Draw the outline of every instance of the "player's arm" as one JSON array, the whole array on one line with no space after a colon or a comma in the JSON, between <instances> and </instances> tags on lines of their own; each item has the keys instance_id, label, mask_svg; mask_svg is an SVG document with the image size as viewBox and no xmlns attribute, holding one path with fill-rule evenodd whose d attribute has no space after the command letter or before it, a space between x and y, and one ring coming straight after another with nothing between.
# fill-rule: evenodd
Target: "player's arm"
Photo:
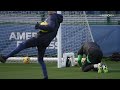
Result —
<instances>
[{"instance_id":1,"label":"player's arm","mask_svg":"<svg viewBox=\"0 0 120 90\"><path fill-rule=\"evenodd\" d=\"M78 63L80 67L82 66L82 62L81 62L83 55L78 55Z\"/></svg>"},{"instance_id":2,"label":"player's arm","mask_svg":"<svg viewBox=\"0 0 120 90\"><path fill-rule=\"evenodd\" d=\"M77 56L78 60L78 63L80 67L82 66L82 62L81 61L83 57L83 46L79 49L78 54L78 58Z\"/></svg>"}]
</instances>

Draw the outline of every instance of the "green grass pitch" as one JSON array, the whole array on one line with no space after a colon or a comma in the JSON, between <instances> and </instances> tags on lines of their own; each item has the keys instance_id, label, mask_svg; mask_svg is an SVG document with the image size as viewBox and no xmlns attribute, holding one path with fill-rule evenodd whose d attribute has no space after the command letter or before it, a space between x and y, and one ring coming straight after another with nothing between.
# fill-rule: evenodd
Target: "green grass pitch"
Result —
<instances>
[{"instance_id":1,"label":"green grass pitch","mask_svg":"<svg viewBox=\"0 0 120 90\"><path fill-rule=\"evenodd\" d=\"M105 63L108 65L109 71L108 73L102 73L98 74L97 72L92 71L86 72L82 72L80 68L79 67L75 67L61 68L57 68L57 64L53 62L49 63L46 62L49 78L50 79L120 79L120 61L117 62L108 60L104 60L104 64ZM27 64L19 63L6 63L4 64L0 63L0 79L42 79L43 77L40 65L36 63Z\"/></svg>"}]
</instances>

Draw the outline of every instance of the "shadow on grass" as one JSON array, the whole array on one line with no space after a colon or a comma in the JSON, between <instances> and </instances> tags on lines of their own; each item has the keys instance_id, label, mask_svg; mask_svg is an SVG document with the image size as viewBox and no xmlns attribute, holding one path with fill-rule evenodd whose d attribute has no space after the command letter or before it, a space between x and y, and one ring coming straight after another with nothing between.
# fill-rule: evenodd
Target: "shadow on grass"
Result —
<instances>
[{"instance_id":1,"label":"shadow on grass","mask_svg":"<svg viewBox=\"0 0 120 90\"><path fill-rule=\"evenodd\" d=\"M110 70L109 69L109 73L116 72L116 73L120 73L120 70L114 69Z\"/></svg>"}]
</instances>

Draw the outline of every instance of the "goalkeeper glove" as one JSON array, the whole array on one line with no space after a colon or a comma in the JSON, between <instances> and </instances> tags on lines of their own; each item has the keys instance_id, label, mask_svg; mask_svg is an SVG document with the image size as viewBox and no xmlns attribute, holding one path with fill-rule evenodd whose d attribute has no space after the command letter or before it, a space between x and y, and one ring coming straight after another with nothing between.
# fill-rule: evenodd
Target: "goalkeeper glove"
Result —
<instances>
[{"instance_id":1,"label":"goalkeeper glove","mask_svg":"<svg viewBox=\"0 0 120 90\"><path fill-rule=\"evenodd\" d=\"M78 55L78 63L81 68L82 65L81 60L83 56L82 55Z\"/></svg>"},{"instance_id":2,"label":"goalkeeper glove","mask_svg":"<svg viewBox=\"0 0 120 90\"><path fill-rule=\"evenodd\" d=\"M40 24L37 22L36 26L35 24L35 29L39 29Z\"/></svg>"}]
</instances>

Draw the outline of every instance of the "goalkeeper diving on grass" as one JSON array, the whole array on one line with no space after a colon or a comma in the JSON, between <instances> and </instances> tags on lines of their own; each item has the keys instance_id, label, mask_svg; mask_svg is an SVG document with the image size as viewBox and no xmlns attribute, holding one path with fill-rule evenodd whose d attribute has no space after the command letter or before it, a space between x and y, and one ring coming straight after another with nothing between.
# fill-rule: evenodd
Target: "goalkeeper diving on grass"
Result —
<instances>
[{"instance_id":1,"label":"goalkeeper diving on grass","mask_svg":"<svg viewBox=\"0 0 120 90\"><path fill-rule=\"evenodd\" d=\"M78 63L81 68L83 72L87 72L91 70L96 71L98 71L98 73L102 73L104 70L105 73L108 72L108 69L106 65L102 63L103 53L100 47L97 43L93 42L85 42L81 47L78 52Z\"/></svg>"},{"instance_id":2,"label":"goalkeeper diving on grass","mask_svg":"<svg viewBox=\"0 0 120 90\"><path fill-rule=\"evenodd\" d=\"M33 47L37 47L38 53L38 63L41 65L44 77L44 79L48 79L48 75L46 67L46 65L43 59L46 49L49 45L52 40L56 37L60 24L60 22L61 24L63 20L63 16L61 14L57 14L57 12L55 11L48 11L48 16L46 20L40 24L41 23L37 23L35 26L35 29L39 31L38 32L36 36L37 37L33 37L20 44L20 45L7 55L5 56L1 55L0 57L0 61L3 63L5 63L9 57L11 57L23 50L27 48Z\"/></svg>"}]
</instances>

